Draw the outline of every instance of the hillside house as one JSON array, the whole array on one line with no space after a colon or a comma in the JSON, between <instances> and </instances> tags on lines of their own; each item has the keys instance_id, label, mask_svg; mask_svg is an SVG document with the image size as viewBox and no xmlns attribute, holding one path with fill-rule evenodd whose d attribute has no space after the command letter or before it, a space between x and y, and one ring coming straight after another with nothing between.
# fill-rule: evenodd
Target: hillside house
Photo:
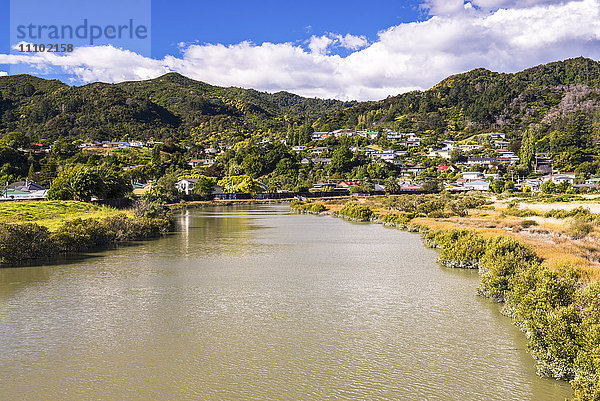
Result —
<instances>
[{"instance_id":1,"label":"hillside house","mask_svg":"<svg viewBox=\"0 0 600 401\"><path fill-rule=\"evenodd\" d=\"M331 132L314 132L311 136L312 140L315 141L324 139L329 137L333 135L333 133Z\"/></svg>"},{"instance_id":2,"label":"hillside house","mask_svg":"<svg viewBox=\"0 0 600 401\"><path fill-rule=\"evenodd\" d=\"M481 172L463 172L462 175L463 179L464 179L467 181L483 180L485 177L485 175Z\"/></svg>"}]
</instances>

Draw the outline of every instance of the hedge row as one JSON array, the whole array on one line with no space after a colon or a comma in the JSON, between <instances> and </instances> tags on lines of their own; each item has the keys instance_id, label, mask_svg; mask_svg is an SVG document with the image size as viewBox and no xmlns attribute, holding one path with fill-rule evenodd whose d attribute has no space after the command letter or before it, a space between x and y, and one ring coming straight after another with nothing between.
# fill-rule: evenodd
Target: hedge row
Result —
<instances>
[{"instance_id":1,"label":"hedge row","mask_svg":"<svg viewBox=\"0 0 600 401\"><path fill-rule=\"evenodd\" d=\"M162 235L173 229L173 221L171 217L150 218L146 217L132 218L124 214L120 214L101 219L90 218L86 219L79 218L65 222L58 230L50 232L46 227L34 223L16 224L7 224L0 226L0 263L14 263L32 259L47 257L105 247L119 242L146 239Z\"/></svg>"},{"instance_id":2,"label":"hedge row","mask_svg":"<svg viewBox=\"0 0 600 401\"><path fill-rule=\"evenodd\" d=\"M467 265L480 268L481 282L478 292L482 295L505 303L504 312L513 318L517 325L526 332L531 353L536 360L539 374L560 379L570 380L574 391L575 399L582 401L600 400L600 282L583 286L581 271L567 267L553 271L544 266L532 249L510 238L500 237L485 239L475 233L464 230L438 230L426 234L426 243L437 247L441 250L440 259L446 265Z\"/></svg>"}]
</instances>

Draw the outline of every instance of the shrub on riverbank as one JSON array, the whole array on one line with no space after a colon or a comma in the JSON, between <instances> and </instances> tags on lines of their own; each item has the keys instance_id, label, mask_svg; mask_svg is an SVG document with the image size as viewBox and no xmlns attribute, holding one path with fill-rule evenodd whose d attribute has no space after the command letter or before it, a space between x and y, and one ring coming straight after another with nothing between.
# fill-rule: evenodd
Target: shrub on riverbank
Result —
<instances>
[{"instance_id":1,"label":"shrub on riverbank","mask_svg":"<svg viewBox=\"0 0 600 401\"><path fill-rule=\"evenodd\" d=\"M465 268L479 268L479 260L482 256L484 252L485 242L480 236L471 231L467 230L452 229L450 230L441 230L431 231L427 233L424 240L428 246L440 249L440 255L438 261L443 265L448 267Z\"/></svg>"},{"instance_id":2,"label":"shrub on riverbank","mask_svg":"<svg viewBox=\"0 0 600 401\"><path fill-rule=\"evenodd\" d=\"M499 237L484 239L476 233L464 230L439 230L430 232L426 235L425 242L440 248L440 260L443 264L456 267L478 265L481 273L481 284L478 290L479 294L505 303L504 311L512 317L520 328L525 331L529 341L528 347L536 361L538 374L559 379L572 380L576 400L598 400L600 395L600 283L593 283L586 288L581 285L581 272L567 266L555 272L545 267L532 249L511 238Z\"/></svg>"},{"instance_id":3,"label":"shrub on riverbank","mask_svg":"<svg viewBox=\"0 0 600 401\"><path fill-rule=\"evenodd\" d=\"M51 232L45 227L35 223L15 224L8 224L0 226L0 263L14 263L27 260L105 247L119 242L146 239L163 235L172 229L173 221L171 217L167 216L152 218L132 218L124 214L120 214L102 219L91 218L83 219L79 218L67 221L56 230Z\"/></svg>"},{"instance_id":4,"label":"shrub on riverbank","mask_svg":"<svg viewBox=\"0 0 600 401\"><path fill-rule=\"evenodd\" d=\"M409 224L412 219L416 217L416 213L400 212L397 213L378 214L375 216L377 220L381 222L386 225L390 225L398 227L403 227Z\"/></svg>"},{"instance_id":5,"label":"shrub on riverbank","mask_svg":"<svg viewBox=\"0 0 600 401\"><path fill-rule=\"evenodd\" d=\"M295 211L300 212L315 214L319 214L326 211L326 207L320 203L314 203L295 200L290 203L290 208Z\"/></svg>"},{"instance_id":6,"label":"shrub on riverbank","mask_svg":"<svg viewBox=\"0 0 600 401\"><path fill-rule=\"evenodd\" d=\"M367 206L362 205L354 202L349 202L344 205L337 213L337 214L349 219L356 221L366 222L371 220L374 215L373 211Z\"/></svg>"}]
</instances>

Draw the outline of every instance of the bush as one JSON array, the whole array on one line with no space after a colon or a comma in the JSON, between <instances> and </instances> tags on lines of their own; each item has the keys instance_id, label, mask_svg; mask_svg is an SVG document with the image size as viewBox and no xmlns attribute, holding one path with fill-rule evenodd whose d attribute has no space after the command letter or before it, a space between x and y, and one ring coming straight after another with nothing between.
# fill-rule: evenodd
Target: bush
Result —
<instances>
[{"instance_id":1,"label":"bush","mask_svg":"<svg viewBox=\"0 0 600 401\"><path fill-rule=\"evenodd\" d=\"M310 213L319 214L326 211L326 207L320 203L316 203L306 202L298 200L295 200L290 203L290 208L297 211Z\"/></svg>"},{"instance_id":2,"label":"bush","mask_svg":"<svg viewBox=\"0 0 600 401\"><path fill-rule=\"evenodd\" d=\"M401 213L391 213L380 215L375 216L384 223L400 225L405 225L409 223L416 215L413 213L399 212Z\"/></svg>"},{"instance_id":3,"label":"bush","mask_svg":"<svg viewBox=\"0 0 600 401\"><path fill-rule=\"evenodd\" d=\"M504 301L506 294L510 289L509 283L514 274L521 268L530 263L539 261L532 249L522 244L511 238L503 237L495 237L487 240L485 246L485 250L480 261L481 265L481 283L478 290L480 294L500 301Z\"/></svg>"},{"instance_id":4,"label":"bush","mask_svg":"<svg viewBox=\"0 0 600 401\"><path fill-rule=\"evenodd\" d=\"M520 222L520 226L523 228L528 228L533 226L537 226L538 224L536 221L532 220L524 220Z\"/></svg>"},{"instance_id":5,"label":"bush","mask_svg":"<svg viewBox=\"0 0 600 401\"><path fill-rule=\"evenodd\" d=\"M439 260L442 264L449 267L470 268L478 268L480 259L485 251L485 240L480 236L472 231L454 229L440 233L437 240L438 244L442 244Z\"/></svg>"},{"instance_id":6,"label":"bush","mask_svg":"<svg viewBox=\"0 0 600 401\"><path fill-rule=\"evenodd\" d=\"M25 260L48 256L54 252L54 248L50 240L50 234L47 228L34 223L26 223L22 224L8 224L0 225L0 263L12 263Z\"/></svg>"},{"instance_id":7,"label":"bush","mask_svg":"<svg viewBox=\"0 0 600 401\"><path fill-rule=\"evenodd\" d=\"M358 204L359 203L350 202L346 203L338 213L338 214L357 221L370 221L371 217L373 217L374 213L369 207Z\"/></svg>"},{"instance_id":8,"label":"bush","mask_svg":"<svg viewBox=\"0 0 600 401\"><path fill-rule=\"evenodd\" d=\"M33 223L17 224L7 224L0 227L0 263L14 263L26 260L52 256L56 254L77 252L104 247L114 243L151 238L165 234L173 228L173 219L169 216L154 218L131 218L124 214L120 214L102 219L91 218L83 219L79 218L67 221L54 232L50 232L47 228Z\"/></svg>"},{"instance_id":9,"label":"bush","mask_svg":"<svg viewBox=\"0 0 600 401\"><path fill-rule=\"evenodd\" d=\"M572 237L576 239L583 238L590 234L594 229L594 225L586 219L580 217L576 217L571 220L568 226L567 230L567 234Z\"/></svg>"}]
</instances>

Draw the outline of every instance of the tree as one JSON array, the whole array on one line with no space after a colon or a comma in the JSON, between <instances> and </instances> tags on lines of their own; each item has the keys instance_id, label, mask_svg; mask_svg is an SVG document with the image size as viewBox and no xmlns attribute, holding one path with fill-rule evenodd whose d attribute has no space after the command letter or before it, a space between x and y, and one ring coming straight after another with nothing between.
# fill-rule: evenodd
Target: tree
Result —
<instances>
[{"instance_id":1,"label":"tree","mask_svg":"<svg viewBox=\"0 0 600 401\"><path fill-rule=\"evenodd\" d=\"M521 146L519 153L520 165L527 169L527 171L531 171L532 167L535 157L535 141L533 133L530 129L525 134Z\"/></svg>"},{"instance_id":2,"label":"tree","mask_svg":"<svg viewBox=\"0 0 600 401\"><path fill-rule=\"evenodd\" d=\"M515 183L512 181L509 180L505 182L504 188L504 192L514 192L515 187Z\"/></svg>"},{"instance_id":3,"label":"tree","mask_svg":"<svg viewBox=\"0 0 600 401\"><path fill-rule=\"evenodd\" d=\"M152 158L151 160L152 164L157 165L161 163L161 145L159 144L157 144L153 147L152 152Z\"/></svg>"},{"instance_id":4,"label":"tree","mask_svg":"<svg viewBox=\"0 0 600 401\"><path fill-rule=\"evenodd\" d=\"M386 193L392 193L396 192L400 190L400 186L398 183L397 179L394 177L389 177L385 180L384 184Z\"/></svg>"},{"instance_id":5,"label":"tree","mask_svg":"<svg viewBox=\"0 0 600 401\"><path fill-rule=\"evenodd\" d=\"M148 193L151 198L158 200L162 202L172 202L176 200L179 193L176 185L178 178L176 174L172 173L168 173L163 176L154 184L153 184L152 188Z\"/></svg>"},{"instance_id":6,"label":"tree","mask_svg":"<svg viewBox=\"0 0 600 401\"><path fill-rule=\"evenodd\" d=\"M14 149L21 148L27 148L30 144L30 139L24 133L20 132L10 132L4 135L0 141L0 144L6 145Z\"/></svg>"},{"instance_id":7,"label":"tree","mask_svg":"<svg viewBox=\"0 0 600 401\"><path fill-rule=\"evenodd\" d=\"M467 158L461 153L460 149L453 149L451 152L450 159L450 161L453 165L454 163L463 162L467 160Z\"/></svg>"},{"instance_id":8,"label":"tree","mask_svg":"<svg viewBox=\"0 0 600 401\"><path fill-rule=\"evenodd\" d=\"M274 171L276 175L281 176L293 177L297 175L299 167L297 162L293 159L289 158L283 158L278 162Z\"/></svg>"},{"instance_id":9,"label":"tree","mask_svg":"<svg viewBox=\"0 0 600 401\"><path fill-rule=\"evenodd\" d=\"M550 180L543 183L542 182L541 188L542 192L546 194L552 194L556 192L556 184Z\"/></svg>"},{"instance_id":10,"label":"tree","mask_svg":"<svg viewBox=\"0 0 600 401\"><path fill-rule=\"evenodd\" d=\"M247 175L240 175L238 176L233 176L225 177L218 181L218 185L223 187L224 192L229 193L255 193L260 191L263 189L259 182Z\"/></svg>"},{"instance_id":11,"label":"tree","mask_svg":"<svg viewBox=\"0 0 600 401\"><path fill-rule=\"evenodd\" d=\"M241 166L245 173L255 178L260 177L263 173L265 166L262 156L260 154L252 153L248 153L243 159Z\"/></svg>"},{"instance_id":12,"label":"tree","mask_svg":"<svg viewBox=\"0 0 600 401\"><path fill-rule=\"evenodd\" d=\"M201 195L209 195L213 192L214 188L217 183L218 179L215 177L208 177L203 175L199 175L198 179L193 188L194 192Z\"/></svg>"},{"instance_id":13,"label":"tree","mask_svg":"<svg viewBox=\"0 0 600 401\"><path fill-rule=\"evenodd\" d=\"M349 149L345 146L339 146L333 153L332 157L331 166L332 171L343 173L349 171L352 166L352 158L353 156Z\"/></svg>"},{"instance_id":14,"label":"tree","mask_svg":"<svg viewBox=\"0 0 600 401\"><path fill-rule=\"evenodd\" d=\"M35 181L35 172L33 164L31 164L29 168L28 175L27 177L29 181Z\"/></svg>"},{"instance_id":15,"label":"tree","mask_svg":"<svg viewBox=\"0 0 600 401\"><path fill-rule=\"evenodd\" d=\"M424 191L433 192L437 192L440 190L439 185L437 181L426 181L426 182L422 184L422 190Z\"/></svg>"},{"instance_id":16,"label":"tree","mask_svg":"<svg viewBox=\"0 0 600 401\"><path fill-rule=\"evenodd\" d=\"M505 185L504 181L499 180L495 180L491 183L490 188L494 193L499 193L503 192Z\"/></svg>"},{"instance_id":17,"label":"tree","mask_svg":"<svg viewBox=\"0 0 600 401\"><path fill-rule=\"evenodd\" d=\"M556 185L556 191L560 193L564 193L568 191L571 186L571 184L567 181L563 181Z\"/></svg>"},{"instance_id":18,"label":"tree","mask_svg":"<svg viewBox=\"0 0 600 401\"><path fill-rule=\"evenodd\" d=\"M72 139L67 137L60 137L54 144L52 148L52 152L53 154L65 157L70 157L74 155L78 152L78 147L74 143Z\"/></svg>"},{"instance_id":19,"label":"tree","mask_svg":"<svg viewBox=\"0 0 600 401\"><path fill-rule=\"evenodd\" d=\"M125 179L120 172L106 166L75 166L68 168L64 168L53 182L47 195L48 199L55 200L70 200L89 201L93 198L104 199L119 198L124 196L127 192L131 191L131 186Z\"/></svg>"}]
</instances>

